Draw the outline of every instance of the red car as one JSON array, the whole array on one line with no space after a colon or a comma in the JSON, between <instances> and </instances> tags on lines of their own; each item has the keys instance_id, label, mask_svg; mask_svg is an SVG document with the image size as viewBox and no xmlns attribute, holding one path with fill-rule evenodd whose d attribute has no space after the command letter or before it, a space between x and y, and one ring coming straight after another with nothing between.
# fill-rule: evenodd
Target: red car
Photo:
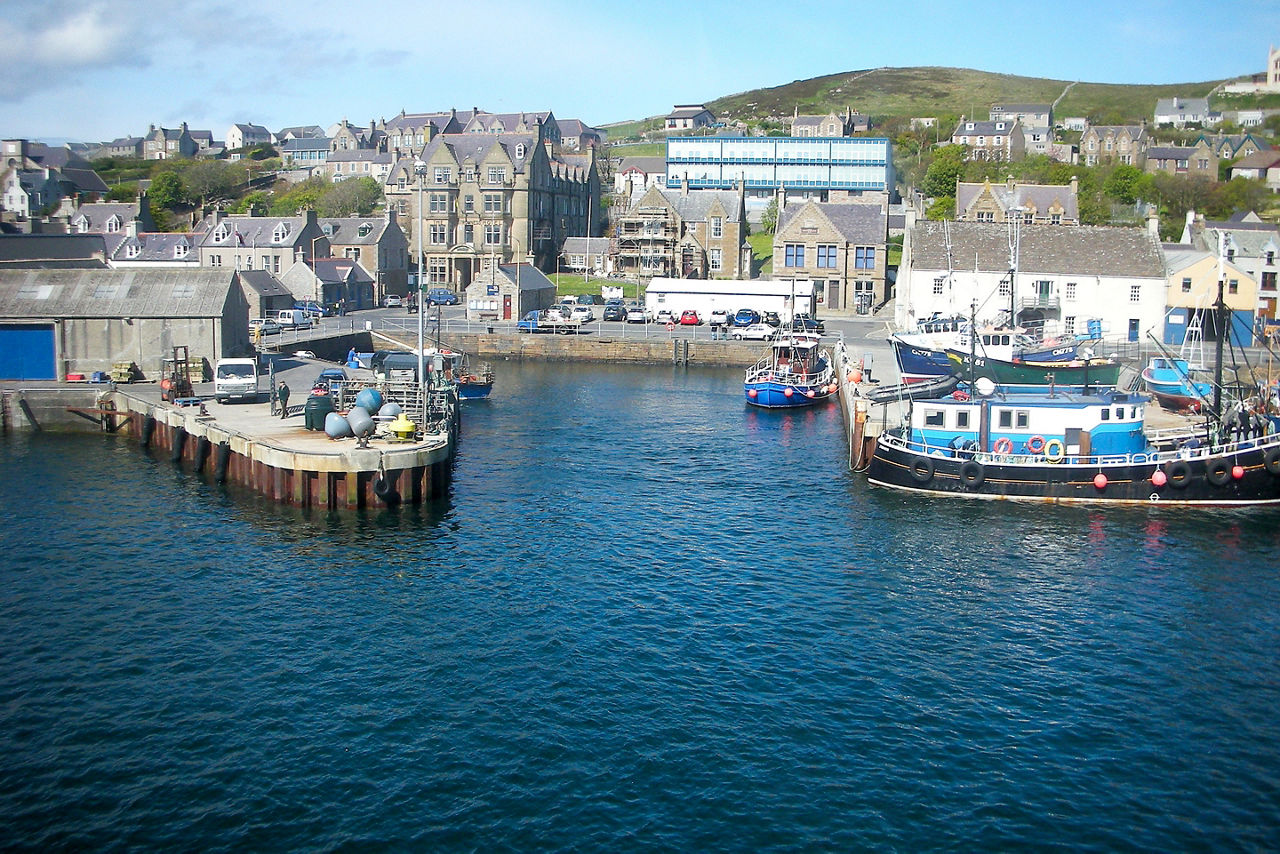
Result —
<instances>
[{"instance_id":1,"label":"red car","mask_svg":"<svg viewBox=\"0 0 1280 854\"><path fill-rule=\"evenodd\" d=\"M682 325L701 325L702 322L695 310L685 310L680 317L679 323Z\"/></svg>"}]
</instances>

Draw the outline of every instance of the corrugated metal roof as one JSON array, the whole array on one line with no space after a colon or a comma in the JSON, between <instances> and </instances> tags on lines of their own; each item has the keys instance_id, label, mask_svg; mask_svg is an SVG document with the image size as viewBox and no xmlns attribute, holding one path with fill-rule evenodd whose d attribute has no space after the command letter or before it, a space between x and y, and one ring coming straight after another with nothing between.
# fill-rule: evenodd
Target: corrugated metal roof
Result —
<instances>
[{"instance_id":1,"label":"corrugated metal roof","mask_svg":"<svg viewBox=\"0 0 1280 854\"><path fill-rule=\"evenodd\" d=\"M234 271L210 269L168 269L160 270L114 269L90 270L0 270L0 318L66 317L97 317L108 318L131 317L221 317L233 284Z\"/></svg>"}]
</instances>

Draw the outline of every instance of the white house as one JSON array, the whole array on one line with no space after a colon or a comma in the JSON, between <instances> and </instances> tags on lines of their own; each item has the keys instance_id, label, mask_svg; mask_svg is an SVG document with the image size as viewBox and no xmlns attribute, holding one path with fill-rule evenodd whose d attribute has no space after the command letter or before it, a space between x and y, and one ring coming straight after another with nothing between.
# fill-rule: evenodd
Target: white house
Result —
<instances>
[{"instance_id":1,"label":"white house","mask_svg":"<svg viewBox=\"0 0 1280 854\"><path fill-rule=\"evenodd\" d=\"M237 123L232 125L225 135L225 146L228 151L233 151L249 147L271 143L272 133L264 127L258 125Z\"/></svg>"},{"instance_id":2,"label":"white house","mask_svg":"<svg viewBox=\"0 0 1280 854\"><path fill-rule=\"evenodd\" d=\"M1021 227L1018 223L1000 224L928 221L912 222L910 213L897 285L895 321L903 329L913 328L917 322L934 315L969 315L975 306L979 322L1004 322L1012 309L1018 324L1031 328L1041 327L1047 336L1085 333L1088 320L1101 320L1106 337L1139 340L1160 327L1165 309L1166 273L1160 245L1149 229L1078 226L1070 228ZM1018 228L1018 258L1013 257L1014 229Z\"/></svg>"}]
</instances>

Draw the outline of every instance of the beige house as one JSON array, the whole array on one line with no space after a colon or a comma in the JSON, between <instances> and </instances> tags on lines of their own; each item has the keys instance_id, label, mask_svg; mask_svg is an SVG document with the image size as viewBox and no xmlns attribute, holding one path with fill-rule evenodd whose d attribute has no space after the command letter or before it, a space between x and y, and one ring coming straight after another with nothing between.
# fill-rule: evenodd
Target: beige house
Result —
<instances>
[{"instance_id":1,"label":"beige house","mask_svg":"<svg viewBox=\"0 0 1280 854\"><path fill-rule=\"evenodd\" d=\"M1170 174L1197 175L1216 181L1218 170L1218 155L1206 146L1197 147L1183 146L1153 146L1148 149L1144 171L1151 173L1164 172Z\"/></svg>"},{"instance_id":2,"label":"beige house","mask_svg":"<svg viewBox=\"0 0 1280 854\"><path fill-rule=\"evenodd\" d=\"M1070 185L1017 184L1011 176L1004 184L993 184L988 180L981 183L958 183L956 198L956 221L979 222L1006 222L1020 216L1023 223L1038 225L1079 225L1078 196L1078 181L1074 177Z\"/></svg>"},{"instance_id":3,"label":"beige house","mask_svg":"<svg viewBox=\"0 0 1280 854\"><path fill-rule=\"evenodd\" d=\"M816 305L828 314L866 314L887 301L886 267L887 215L879 205L810 202L789 206L781 213L774 241L773 277L776 282L811 283Z\"/></svg>"},{"instance_id":4,"label":"beige house","mask_svg":"<svg viewBox=\"0 0 1280 854\"><path fill-rule=\"evenodd\" d=\"M800 115L797 108L793 116L790 135L794 137L847 137L859 132L865 132L869 127L868 117L847 108L845 115L841 116L834 112L823 115Z\"/></svg>"},{"instance_id":5,"label":"beige house","mask_svg":"<svg viewBox=\"0 0 1280 854\"><path fill-rule=\"evenodd\" d=\"M263 217L228 215L219 210L204 218L195 230L201 267L265 270L279 276L299 258L327 257L330 251L329 242L318 224L315 210L307 210L299 217Z\"/></svg>"},{"instance_id":6,"label":"beige house","mask_svg":"<svg viewBox=\"0 0 1280 854\"><path fill-rule=\"evenodd\" d=\"M1200 326L1202 341L1216 340L1220 333L1215 327L1214 305L1217 300L1219 281L1224 282L1223 299L1232 316L1231 341L1242 346L1251 344L1258 303L1258 286L1256 280L1245 270L1226 260L1220 264L1216 254L1181 244L1165 244L1164 249L1168 279L1166 295L1167 309L1163 337L1164 343L1179 345L1186 339L1188 330Z\"/></svg>"},{"instance_id":7,"label":"beige house","mask_svg":"<svg viewBox=\"0 0 1280 854\"><path fill-rule=\"evenodd\" d=\"M387 294L404 295L408 293L408 243L393 210L388 209L385 214L366 217L321 218L317 221L327 240L331 257L352 260L372 275L375 281L374 302L380 305Z\"/></svg>"},{"instance_id":8,"label":"beige house","mask_svg":"<svg viewBox=\"0 0 1280 854\"><path fill-rule=\"evenodd\" d=\"M556 299L556 286L543 272L528 264L495 264L486 259L476 277L465 289L466 318L470 321L506 321L519 320L530 311L548 308Z\"/></svg>"},{"instance_id":9,"label":"beige house","mask_svg":"<svg viewBox=\"0 0 1280 854\"><path fill-rule=\"evenodd\" d=\"M677 105L670 114L666 116L665 127L668 132L692 131L709 127L716 121L714 116L704 105Z\"/></svg>"},{"instance_id":10,"label":"beige house","mask_svg":"<svg viewBox=\"0 0 1280 854\"><path fill-rule=\"evenodd\" d=\"M747 228L742 186L737 190L697 190L669 191L652 186L616 223L615 269L627 276L646 280L656 277L742 279L751 277L750 248L746 241Z\"/></svg>"},{"instance_id":11,"label":"beige house","mask_svg":"<svg viewBox=\"0 0 1280 854\"><path fill-rule=\"evenodd\" d=\"M1025 156L1026 142L1021 123L1016 120L978 121L962 120L953 133L951 143L968 146L967 159L982 161L1003 161L1020 160Z\"/></svg>"},{"instance_id":12,"label":"beige house","mask_svg":"<svg viewBox=\"0 0 1280 854\"><path fill-rule=\"evenodd\" d=\"M1091 125L1084 130L1080 143L1080 155L1084 165L1092 166L1110 162L1127 164L1143 168L1145 162L1148 145L1148 138L1145 127L1137 125L1107 126Z\"/></svg>"}]
</instances>

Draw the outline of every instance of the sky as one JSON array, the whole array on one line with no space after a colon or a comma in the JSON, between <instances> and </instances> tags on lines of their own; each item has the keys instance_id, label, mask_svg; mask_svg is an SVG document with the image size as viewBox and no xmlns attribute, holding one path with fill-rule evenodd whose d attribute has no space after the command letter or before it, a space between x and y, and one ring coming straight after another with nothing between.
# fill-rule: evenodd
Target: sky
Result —
<instances>
[{"instance_id":1,"label":"sky","mask_svg":"<svg viewBox=\"0 0 1280 854\"><path fill-rule=\"evenodd\" d=\"M1270 45L1280 43L1280 0L1238 0L1218 7L1182 0L1052 3L900 0L894 3L814 0L798 2L651 0L641 3L570 0L440 2L436 0L293 0L177 3L169 0L0 0L0 137L94 142L144 134L150 125L210 130L221 141L232 123L253 123L274 131L294 124L329 126L344 118L357 125L407 112L480 108L496 113L545 110L595 126L665 114L676 104L703 103L723 96L814 77L879 67L943 66L1083 82L1164 84L1217 80L1262 72Z\"/></svg>"}]
</instances>

